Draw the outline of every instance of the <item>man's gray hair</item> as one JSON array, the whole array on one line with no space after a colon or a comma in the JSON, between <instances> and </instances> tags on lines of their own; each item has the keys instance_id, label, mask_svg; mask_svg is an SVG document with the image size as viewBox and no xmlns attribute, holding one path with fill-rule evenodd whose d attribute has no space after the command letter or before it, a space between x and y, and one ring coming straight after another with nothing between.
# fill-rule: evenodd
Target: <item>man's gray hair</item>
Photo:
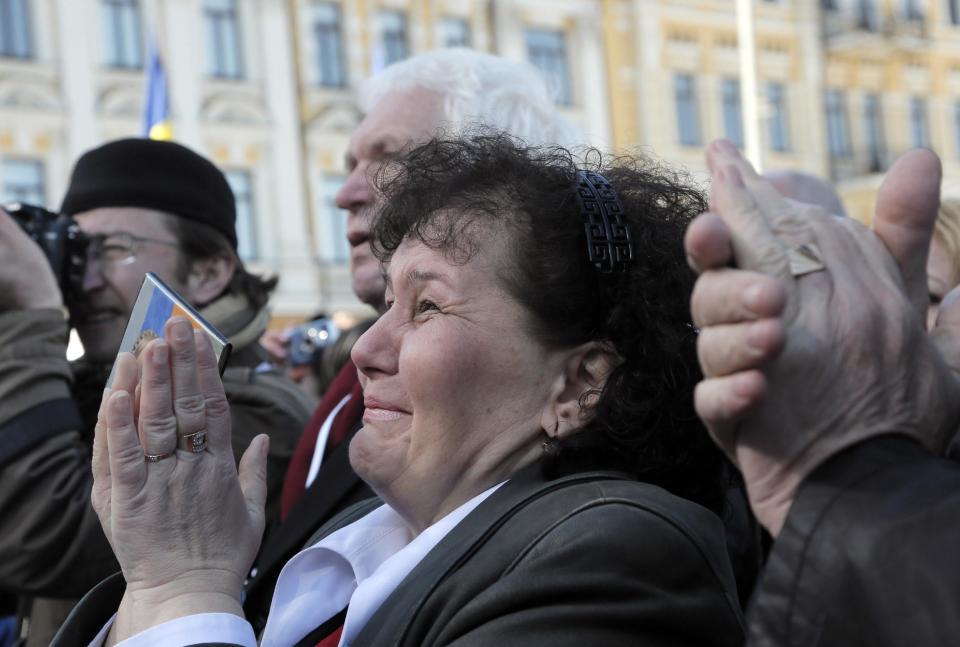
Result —
<instances>
[{"instance_id":1,"label":"man's gray hair","mask_svg":"<svg viewBox=\"0 0 960 647\"><path fill-rule=\"evenodd\" d=\"M450 48L427 52L391 65L361 84L359 94L360 106L366 113L387 94L421 87L443 95L445 119L442 127L453 136L473 126L482 126L504 131L533 145L555 144L570 147L582 144L582 135L577 127L558 112L546 83L538 70L531 65L464 48Z\"/></svg>"}]
</instances>

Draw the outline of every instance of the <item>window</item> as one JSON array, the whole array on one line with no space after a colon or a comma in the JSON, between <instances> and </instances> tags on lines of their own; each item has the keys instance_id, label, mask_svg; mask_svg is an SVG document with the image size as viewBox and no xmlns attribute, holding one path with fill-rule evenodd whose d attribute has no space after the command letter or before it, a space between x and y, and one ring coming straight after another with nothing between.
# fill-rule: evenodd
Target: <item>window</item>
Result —
<instances>
[{"instance_id":1,"label":"window","mask_svg":"<svg viewBox=\"0 0 960 647\"><path fill-rule=\"evenodd\" d=\"M913 147L922 148L929 146L929 137L927 119L927 112L926 101L919 97L912 97L910 101L909 112L911 139L911 143Z\"/></svg>"},{"instance_id":2,"label":"window","mask_svg":"<svg viewBox=\"0 0 960 647\"><path fill-rule=\"evenodd\" d=\"M239 79L243 77L243 65L241 47L239 19L235 0L204 0L204 9L207 38L208 71L211 76L225 78Z\"/></svg>"},{"instance_id":3,"label":"window","mask_svg":"<svg viewBox=\"0 0 960 647\"><path fill-rule=\"evenodd\" d=\"M743 130L740 85L739 79L725 78L721 84L724 132L724 136L739 147L743 148Z\"/></svg>"},{"instance_id":4,"label":"window","mask_svg":"<svg viewBox=\"0 0 960 647\"><path fill-rule=\"evenodd\" d=\"M954 26L960 25L960 0L948 0L948 7L950 24Z\"/></svg>"},{"instance_id":5,"label":"window","mask_svg":"<svg viewBox=\"0 0 960 647\"><path fill-rule=\"evenodd\" d=\"M767 98L770 110L768 123L769 127L770 146L773 151L782 152L789 151L791 146L787 105L784 84L774 82L767 85Z\"/></svg>"},{"instance_id":6,"label":"window","mask_svg":"<svg viewBox=\"0 0 960 647\"><path fill-rule=\"evenodd\" d=\"M44 206L46 202L43 162L35 160L27 160L7 159L2 162L0 181L2 179L2 202L21 202Z\"/></svg>"},{"instance_id":7,"label":"window","mask_svg":"<svg viewBox=\"0 0 960 647\"><path fill-rule=\"evenodd\" d=\"M253 260L259 258L254 200L251 173L245 170L226 170L225 176L234 194L236 209L236 228L238 244L238 256L244 260Z\"/></svg>"},{"instance_id":8,"label":"window","mask_svg":"<svg viewBox=\"0 0 960 647\"><path fill-rule=\"evenodd\" d=\"M445 17L440 20L440 39L444 47L471 47L471 35L470 24L465 18L455 17Z\"/></svg>"},{"instance_id":9,"label":"window","mask_svg":"<svg viewBox=\"0 0 960 647\"><path fill-rule=\"evenodd\" d=\"M140 18L137 0L103 0L104 35L105 41L105 63L112 67L136 69L142 67L142 45L140 33Z\"/></svg>"},{"instance_id":10,"label":"window","mask_svg":"<svg viewBox=\"0 0 960 647\"><path fill-rule=\"evenodd\" d=\"M327 222L321 224L318 231L330 231L330 239L328 245L329 261L336 263L344 263L349 260L350 248L347 239L346 227L347 223L347 214L336 205L335 198L345 181L345 177L333 175L325 175L321 185L323 204L321 217Z\"/></svg>"},{"instance_id":11,"label":"window","mask_svg":"<svg viewBox=\"0 0 960 647\"><path fill-rule=\"evenodd\" d=\"M572 105L573 101L570 74L567 57L566 46L566 35L561 31L534 29L528 29L525 36L528 57L530 62L541 71L554 92L558 103L562 105Z\"/></svg>"},{"instance_id":12,"label":"window","mask_svg":"<svg viewBox=\"0 0 960 647\"><path fill-rule=\"evenodd\" d=\"M827 90L825 103L829 152L834 157L846 157L850 155L850 141L848 129L845 100L842 92L837 90Z\"/></svg>"},{"instance_id":13,"label":"window","mask_svg":"<svg viewBox=\"0 0 960 647\"><path fill-rule=\"evenodd\" d=\"M907 20L912 21L922 21L924 17L922 9L920 5L920 0L903 0L904 15Z\"/></svg>"},{"instance_id":14,"label":"window","mask_svg":"<svg viewBox=\"0 0 960 647\"><path fill-rule=\"evenodd\" d=\"M694 77L688 74L676 74L675 79L675 96L677 125L680 143L685 146L698 146L701 142L699 118Z\"/></svg>"},{"instance_id":15,"label":"window","mask_svg":"<svg viewBox=\"0 0 960 647\"><path fill-rule=\"evenodd\" d=\"M876 31L878 28L878 17L874 0L856 0L857 22L859 28L869 31Z\"/></svg>"},{"instance_id":16,"label":"window","mask_svg":"<svg viewBox=\"0 0 960 647\"><path fill-rule=\"evenodd\" d=\"M313 32L316 51L317 79L318 85L329 87L345 87L347 83L345 71L340 5L332 2L321 2L313 5Z\"/></svg>"},{"instance_id":17,"label":"window","mask_svg":"<svg viewBox=\"0 0 960 647\"><path fill-rule=\"evenodd\" d=\"M864 124L869 166L869 170L876 173L885 170L885 141L881 103L878 95L870 93L864 96Z\"/></svg>"},{"instance_id":18,"label":"window","mask_svg":"<svg viewBox=\"0 0 960 647\"><path fill-rule=\"evenodd\" d=\"M386 65L405 59L408 55L407 28L407 19L405 13L398 10L380 11L381 41Z\"/></svg>"},{"instance_id":19,"label":"window","mask_svg":"<svg viewBox=\"0 0 960 647\"><path fill-rule=\"evenodd\" d=\"M32 58L32 50L29 8L28 0L0 0L0 56L16 58Z\"/></svg>"}]
</instances>

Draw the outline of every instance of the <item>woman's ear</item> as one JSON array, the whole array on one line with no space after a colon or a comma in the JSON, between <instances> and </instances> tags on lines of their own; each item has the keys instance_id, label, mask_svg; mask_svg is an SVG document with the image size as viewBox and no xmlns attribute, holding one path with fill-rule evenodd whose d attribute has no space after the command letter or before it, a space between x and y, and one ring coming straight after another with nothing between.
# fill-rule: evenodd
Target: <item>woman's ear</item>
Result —
<instances>
[{"instance_id":1,"label":"woman's ear","mask_svg":"<svg viewBox=\"0 0 960 647\"><path fill-rule=\"evenodd\" d=\"M187 279L187 287L190 299L196 306L205 306L219 297L226 289L233 277L236 267L236 259L226 254L221 254L211 257L193 261Z\"/></svg>"},{"instance_id":2,"label":"woman's ear","mask_svg":"<svg viewBox=\"0 0 960 647\"><path fill-rule=\"evenodd\" d=\"M609 344L591 341L571 350L565 362L562 374L558 376L553 386L550 399L542 414L541 423L543 430L554 440L561 440L571 435L581 428L591 416L592 411L609 376L622 360Z\"/></svg>"}]
</instances>

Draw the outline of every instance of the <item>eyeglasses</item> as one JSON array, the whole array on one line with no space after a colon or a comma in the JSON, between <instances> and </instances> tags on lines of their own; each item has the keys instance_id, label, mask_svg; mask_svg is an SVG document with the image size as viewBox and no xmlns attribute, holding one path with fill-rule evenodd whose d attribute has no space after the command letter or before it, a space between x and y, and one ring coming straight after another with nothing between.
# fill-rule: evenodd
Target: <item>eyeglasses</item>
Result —
<instances>
[{"instance_id":1,"label":"eyeglasses","mask_svg":"<svg viewBox=\"0 0 960 647\"><path fill-rule=\"evenodd\" d=\"M127 265L134 262L141 247L146 244L154 244L175 247L180 245L175 241L136 236L125 232L115 232L117 233L91 235L87 237L88 241L87 256L88 263L96 261L104 265L115 266Z\"/></svg>"}]
</instances>

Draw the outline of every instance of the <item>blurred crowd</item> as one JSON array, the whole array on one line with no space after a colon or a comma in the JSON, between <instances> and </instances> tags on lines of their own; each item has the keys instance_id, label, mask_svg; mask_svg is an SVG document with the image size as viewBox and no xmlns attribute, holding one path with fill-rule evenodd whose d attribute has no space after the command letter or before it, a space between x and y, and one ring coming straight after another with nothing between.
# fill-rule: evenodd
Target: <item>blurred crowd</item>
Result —
<instances>
[{"instance_id":1,"label":"blurred crowd","mask_svg":"<svg viewBox=\"0 0 960 647\"><path fill-rule=\"evenodd\" d=\"M270 293L282 278L250 273L238 256L234 198L220 168L176 142L130 139L107 142L77 159L61 205L8 205L0 216L0 598L0 645L458 645L944 645L960 633L960 464L960 304L960 203L940 199L940 162L930 150L909 151L887 172L871 229L849 218L830 183L795 170L758 174L732 143L720 139L706 147L709 190L652 157L598 152L554 107L549 90L533 67L474 51L449 48L394 63L366 81L359 98L366 115L350 139L346 182L335 198L346 219L353 292L378 315L366 320L321 311L286 329L268 329ZM135 356L118 351L146 272L167 284L233 344L228 364L221 370L207 337L177 316ZM71 328L80 336L85 355L68 363L65 350Z\"/></svg>"}]
</instances>

